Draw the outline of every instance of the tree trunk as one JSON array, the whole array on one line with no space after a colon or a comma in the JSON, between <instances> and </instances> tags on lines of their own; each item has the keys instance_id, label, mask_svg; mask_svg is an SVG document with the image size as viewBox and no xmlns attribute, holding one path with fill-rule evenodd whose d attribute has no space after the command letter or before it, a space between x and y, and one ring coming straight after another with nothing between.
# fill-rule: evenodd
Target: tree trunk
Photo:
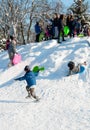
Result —
<instances>
[{"instance_id":1,"label":"tree trunk","mask_svg":"<svg viewBox=\"0 0 90 130\"><path fill-rule=\"evenodd\" d=\"M32 20L30 20L30 22L27 33L27 42L29 42L30 38L30 31L32 23Z\"/></svg>"},{"instance_id":2,"label":"tree trunk","mask_svg":"<svg viewBox=\"0 0 90 130\"><path fill-rule=\"evenodd\" d=\"M21 21L21 34L23 42L23 44L27 44L25 42L23 30L23 25Z\"/></svg>"}]
</instances>

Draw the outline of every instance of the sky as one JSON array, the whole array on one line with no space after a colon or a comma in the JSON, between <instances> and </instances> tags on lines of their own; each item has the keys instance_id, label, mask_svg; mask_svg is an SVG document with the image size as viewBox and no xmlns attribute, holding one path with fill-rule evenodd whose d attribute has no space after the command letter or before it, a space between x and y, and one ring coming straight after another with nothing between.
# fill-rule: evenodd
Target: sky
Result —
<instances>
[{"instance_id":1,"label":"sky","mask_svg":"<svg viewBox=\"0 0 90 130\"><path fill-rule=\"evenodd\" d=\"M72 5L73 1L74 0L61 0L64 4L67 8L68 7Z\"/></svg>"},{"instance_id":2,"label":"sky","mask_svg":"<svg viewBox=\"0 0 90 130\"><path fill-rule=\"evenodd\" d=\"M37 43L32 43L20 46L17 46L17 51L22 57L22 61L18 64L9 68L8 67L9 60L7 51L0 52L0 130L90 130L90 37L84 37L82 38L78 37L73 38L66 38L66 41L59 45L56 40L50 40ZM39 102L35 102L33 98L26 99L27 94L26 87L26 81L15 81L14 79L25 74L23 69L28 64L32 70L35 65L37 65L41 67L44 66L45 70L39 73L38 77L36 77L37 85L35 89L37 95L41 98ZM75 64L80 63L86 61L87 65L85 66L85 70L83 73L69 76L67 78L68 70L67 64L71 59Z\"/></svg>"}]
</instances>

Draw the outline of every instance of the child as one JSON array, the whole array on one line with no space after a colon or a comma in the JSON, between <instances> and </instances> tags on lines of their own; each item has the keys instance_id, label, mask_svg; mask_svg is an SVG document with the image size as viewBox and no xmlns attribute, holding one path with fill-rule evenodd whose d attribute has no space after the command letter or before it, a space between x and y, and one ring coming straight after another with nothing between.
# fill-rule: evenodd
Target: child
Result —
<instances>
[{"instance_id":1,"label":"child","mask_svg":"<svg viewBox=\"0 0 90 130\"><path fill-rule=\"evenodd\" d=\"M82 65L86 65L86 62L82 63L80 63L76 66L75 67L75 63L71 61L68 63L69 70L69 74L67 76L80 72L80 68Z\"/></svg>"},{"instance_id":2,"label":"child","mask_svg":"<svg viewBox=\"0 0 90 130\"><path fill-rule=\"evenodd\" d=\"M24 76L14 79L16 80L20 80L18 81L26 80L27 84L26 89L28 93L28 96L25 98L31 97L31 96L37 100L38 102L39 98L36 96L35 91L36 84L36 80L35 76L37 76L39 72L39 71L35 73L34 72L30 70L29 66L27 66L29 65L25 66L24 71L26 72Z\"/></svg>"},{"instance_id":3,"label":"child","mask_svg":"<svg viewBox=\"0 0 90 130\"><path fill-rule=\"evenodd\" d=\"M12 61L14 57L14 56L17 52L16 51L16 41L14 37L12 36L10 36L10 40L8 48L8 56L9 54L10 63L8 65L9 67L13 65Z\"/></svg>"}]
</instances>

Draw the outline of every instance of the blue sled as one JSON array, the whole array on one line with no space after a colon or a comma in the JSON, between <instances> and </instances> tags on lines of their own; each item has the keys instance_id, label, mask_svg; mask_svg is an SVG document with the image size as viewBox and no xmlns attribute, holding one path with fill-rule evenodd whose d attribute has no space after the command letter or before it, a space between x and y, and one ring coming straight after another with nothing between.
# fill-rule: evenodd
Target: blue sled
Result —
<instances>
[{"instance_id":1,"label":"blue sled","mask_svg":"<svg viewBox=\"0 0 90 130\"><path fill-rule=\"evenodd\" d=\"M81 73L85 71L85 67L84 66L80 66L80 71L77 73Z\"/></svg>"}]
</instances>

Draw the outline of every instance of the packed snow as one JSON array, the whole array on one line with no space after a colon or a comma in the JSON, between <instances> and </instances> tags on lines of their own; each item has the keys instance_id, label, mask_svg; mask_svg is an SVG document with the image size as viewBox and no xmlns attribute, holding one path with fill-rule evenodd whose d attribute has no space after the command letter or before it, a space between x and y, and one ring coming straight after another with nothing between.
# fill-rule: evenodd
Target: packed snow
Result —
<instances>
[{"instance_id":1,"label":"packed snow","mask_svg":"<svg viewBox=\"0 0 90 130\"><path fill-rule=\"evenodd\" d=\"M61 44L58 44L56 40L45 41L38 43L32 43L25 45L17 46L17 51L22 55L22 61L18 64L9 68L8 67L9 60L7 51L0 52L0 130L90 130L90 44L89 46L90 41L90 37L84 37L82 38L77 37L73 38L67 38L67 40ZM31 69L36 65L45 67L44 71L39 73L37 80L36 94L41 98L39 102L35 102L35 99L31 98L27 99L25 97L27 96L26 85L26 81L15 81L14 79L18 77L23 76L25 72L23 70L26 65L29 65ZM83 73L70 76L67 76L68 70L67 63L72 60L76 63L81 63L85 61L87 62L87 67L86 65L85 70Z\"/></svg>"}]
</instances>

